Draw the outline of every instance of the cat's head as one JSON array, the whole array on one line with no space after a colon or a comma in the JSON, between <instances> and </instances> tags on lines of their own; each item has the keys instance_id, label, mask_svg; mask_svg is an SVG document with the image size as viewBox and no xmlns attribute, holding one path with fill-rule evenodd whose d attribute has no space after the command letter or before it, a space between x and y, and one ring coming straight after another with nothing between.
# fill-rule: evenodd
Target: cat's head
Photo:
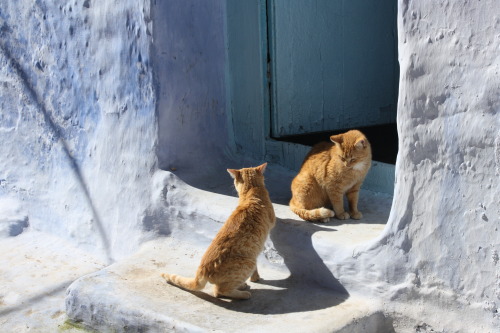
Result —
<instances>
[{"instance_id":1,"label":"cat's head","mask_svg":"<svg viewBox=\"0 0 500 333\"><path fill-rule=\"evenodd\" d=\"M337 156L346 167L352 167L361 162L364 162L371 159L371 147L367 139L363 133L358 130L351 130L345 133L331 136L330 139L335 148L334 151Z\"/></svg>"},{"instance_id":2,"label":"cat's head","mask_svg":"<svg viewBox=\"0 0 500 333\"><path fill-rule=\"evenodd\" d=\"M267 163L260 165L261 166L239 169L240 170L232 169L226 169L234 180L234 184L238 194L252 187L259 186L264 186L264 177L263 175L267 165Z\"/></svg>"}]
</instances>

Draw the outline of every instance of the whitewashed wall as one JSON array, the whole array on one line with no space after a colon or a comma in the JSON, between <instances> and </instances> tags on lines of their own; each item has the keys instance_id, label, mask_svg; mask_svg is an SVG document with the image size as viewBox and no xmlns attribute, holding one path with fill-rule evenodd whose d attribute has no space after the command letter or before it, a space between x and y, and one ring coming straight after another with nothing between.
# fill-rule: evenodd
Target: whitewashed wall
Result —
<instances>
[{"instance_id":1,"label":"whitewashed wall","mask_svg":"<svg viewBox=\"0 0 500 333\"><path fill-rule=\"evenodd\" d=\"M500 131L499 102L500 4L497 0L469 1L463 0L431 1L400 0L398 16L399 54L401 73L398 110L398 127L400 138L395 194L391 215L384 235L345 258L330 258L326 263L347 289L380 296L389 312L425 319L435 330L460 327L470 330L499 326L500 290ZM75 241L85 248L98 251L116 259L132 252L145 234L139 231L156 226L152 220L162 220L149 205L152 189L151 176L156 166L155 148L158 122L155 117L155 96L150 63L151 22L148 1L69 1L63 5L45 2L3 0L0 7L0 198L3 210L13 206L9 216L21 223L27 219L31 228L50 232ZM218 120L223 121L224 108L217 108ZM223 8L216 2L217 18Z\"/></svg>"},{"instance_id":2,"label":"whitewashed wall","mask_svg":"<svg viewBox=\"0 0 500 333\"><path fill-rule=\"evenodd\" d=\"M401 72L398 111L399 151L396 169L396 184L393 205L387 228L379 240L362 249L337 267L337 273L345 283L368 286L369 292L383 296L389 308L422 320L430 318L436 330L453 331L487 331L488 327L500 327L500 103L500 19L500 1L416 1L400 0L398 15L399 57Z\"/></svg>"},{"instance_id":3,"label":"whitewashed wall","mask_svg":"<svg viewBox=\"0 0 500 333\"><path fill-rule=\"evenodd\" d=\"M141 233L137 231L148 204L151 177L156 161L154 148L156 140L155 101L149 52L152 32L148 0L100 1L87 0L63 1L3 1L0 5L0 157L0 200L10 207L15 206L17 216L28 217L31 229L45 231L71 239L88 249L116 258L129 253L137 246Z\"/></svg>"}]
</instances>

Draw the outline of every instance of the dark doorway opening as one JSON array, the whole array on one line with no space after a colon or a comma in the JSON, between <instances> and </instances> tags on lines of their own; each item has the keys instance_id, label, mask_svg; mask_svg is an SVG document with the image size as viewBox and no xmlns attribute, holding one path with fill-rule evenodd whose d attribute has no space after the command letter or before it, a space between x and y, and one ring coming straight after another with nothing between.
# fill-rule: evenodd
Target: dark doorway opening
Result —
<instances>
[{"instance_id":1,"label":"dark doorway opening","mask_svg":"<svg viewBox=\"0 0 500 333\"><path fill-rule=\"evenodd\" d=\"M373 160L395 165L398 148L398 139L396 123L399 75L399 65L397 59L397 0L376 0L347 2L328 0L316 0L313 5L308 1L267 0L268 75L270 90L270 137L275 140L295 143L310 146L322 141L329 141L329 135L342 133L355 127L365 133L372 145Z\"/></svg>"},{"instance_id":2,"label":"dark doorway opening","mask_svg":"<svg viewBox=\"0 0 500 333\"><path fill-rule=\"evenodd\" d=\"M380 125L356 128L365 134L369 141L372 148L373 160L390 164L395 164L398 150L398 136L396 124L386 124ZM279 138L275 138L275 140L290 142L310 146L323 141L330 141L329 138L331 135L338 134L348 131L350 129L342 129L333 131L296 135Z\"/></svg>"}]
</instances>

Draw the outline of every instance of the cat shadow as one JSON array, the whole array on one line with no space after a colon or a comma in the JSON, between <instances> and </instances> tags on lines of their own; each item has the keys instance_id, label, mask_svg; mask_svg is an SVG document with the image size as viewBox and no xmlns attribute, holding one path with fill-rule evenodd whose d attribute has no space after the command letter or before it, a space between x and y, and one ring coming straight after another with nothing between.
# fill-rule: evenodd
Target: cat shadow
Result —
<instances>
[{"instance_id":1,"label":"cat shadow","mask_svg":"<svg viewBox=\"0 0 500 333\"><path fill-rule=\"evenodd\" d=\"M329 222L327 222L327 225L331 227L337 227L345 225L350 225L369 224L379 224L381 223L377 220L373 221L366 218L357 220L353 219L340 220L335 218L331 218Z\"/></svg>"},{"instance_id":2,"label":"cat shadow","mask_svg":"<svg viewBox=\"0 0 500 333\"><path fill-rule=\"evenodd\" d=\"M335 229L329 228L313 223L290 219L278 219L275 228L272 229L270 236L275 248L283 258L284 262L290 273L286 283L301 283L314 284L320 287L333 290L339 294L348 295L347 291L333 275L315 249L313 245L312 238L313 234L319 231L336 232Z\"/></svg>"},{"instance_id":3,"label":"cat shadow","mask_svg":"<svg viewBox=\"0 0 500 333\"><path fill-rule=\"evenodd\" d=\"M282 257L291 275L284 279L269 280L261 273L262 279L258 282L249 284L252 297L248 300L237 300L219 299L202 292L190 292L194 295L216 305L232 311L257 314L281 314L319 310L339 305L350 297L348 292L334 276L313 247L312 236L316 231L327 231L334 232L334 229L325 228L312 223L305 224L295 220L278 220L275 227L271 232L270 236L275 248Z\"/></svg>"}]
</instances>

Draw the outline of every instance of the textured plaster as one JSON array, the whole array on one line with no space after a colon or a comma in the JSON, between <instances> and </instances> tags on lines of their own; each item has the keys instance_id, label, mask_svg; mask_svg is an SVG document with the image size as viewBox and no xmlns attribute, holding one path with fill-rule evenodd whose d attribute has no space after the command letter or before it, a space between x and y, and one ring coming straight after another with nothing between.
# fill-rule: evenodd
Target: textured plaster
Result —
<instances>
[{"instance_id":1,"label":"textured plaster","mask_svg":"<svg viewBox=\"0 0 500 333\"><path fill-rule=\"evenodd\" d=\"M126 1L114 5L109 1L73 1L59 4L50 2L2 1L0 13L1 38L0 47L0 109L0 154L2 158L0 172L0 200L17 201L16 206L19 213L28 217L31 229L56 234L112 261L125 255L138 246L142 235L137 222L148 204L140 199L148 196L150 177L156 163L154 148L156 141L155 101L149 55L151 32L148 0L140 2Z\"/></svg>"},{"instance_id":2,"label":"textured plaster","mask_svg":"<svg viewBox=\"0 0 500 333\"><path fill-rule=\"evenodd\" d=\"M379 294L386 299L388 311L401 312L423 322L437 331L490 331L500 326L499 307L500 268L498 258L500 243L500 191L498 161L498 144L500 132L499 67L499 20L500 4L495 1L472 2L464 1L400 1L398 19L400 69L401 73L398 112L399 148L394 199L387 227L381 237L348 261L341 263L335 272L345 284L364 286L375 277L381 285L376 288L367 288L367 292Z\"/></svg>"},{"instance_id":3,"label":"textured plaster","mask_svg":"<svg viewBox=\"0 0 500 333\"><path fill-rule=\"evenodd\" d=\"M64 308L61 289L78 277L119 259L117 264L78 280L69 290L67 314L92 326L89 313L109 313L111 305L129 326L144 319L137 316L137 298L99 299L100 284L121 289L126 297L132 290L114 275L133 266L141 267L140 258L160 254L143 250L128 260L146 239L174 249L168 264L190 265L178 271L190 273L196 257L183 260L187 250L170 242L178 241L203 251L234 205L234 197L221 197L216 193L232 193L224 169L258 163L231 153L231 127L226 122L230 117L225 107L206 107L205 119L186 106L183 111L194 123L158 121L157 88L151 61L156 36L152 31L149 1L84 1L57 4L23 1L2 1L0 12L0 157L0 233L2 241L0 324L9 331L30 331L19 323L44 317L40 330L55 324ZM312 283L351 296L340 307L359 300L365 314L348 324L335 327L359 333L362 324L371 333L380 326L400 332L494 332L500 325L500 222L500 151L499 50L499 1L398 1L398 30L400 74L398 113L399 148L394 197L390 211L388 198L364 192L364 200L373 198L372 212L390 212L384 228L385 218L374 220L372 225L305 224L289 216L286 207L278 206L278 233L272 234L261 260L270 277L280 280L289 272L305 288ZM192 90L190 105L215 105L212 97L227 98L220 86L225 76L221 49L225 44L217 37L215 49L205 56L215 62L215 74L192 63L206 85L215 84L210 90ZM177 145L181 167L173 174L157 169L157 137L165 124L169 130L166 151ZM286 203L291 172L272 165L268 182L274 202ZM45 280L12 279L28 271L30 253L47 254L38 260L47 262ZM202 33L224 33L224 3L215 1L205 12L214 18ZM166 285L154 285L165 297L157 304L172 303L171 295L193 300L193 306L210 307L214 304ZM194 76L181 85L173 84L187 73L169 71L171 96L180 96ZM161 267L144 262L151 275L126 275L132 285L147 283ZM327 313L318 317L306 310L303 318L330 324ZM30 317L29 305L43 309L41 317ZM235 326L241 313L234 312L224 321ZM204 56L187 55L183 56L183 66L193 59L205 60ZM199 141L201 156L186 148ZM184 323L186 318L171 311L170 318ZM253 286L261 291L254 296L278 293ZM189 33L183 36L185 43L196 37ZM217 124L214 131L209 130L209 119ZM188 172L197 164L199 172ZM22 250L32 242L38 246ZM168 110L174 116L177 105ZM187 8L195 2L182 2Z\"/></svg>"}]
</instances>

